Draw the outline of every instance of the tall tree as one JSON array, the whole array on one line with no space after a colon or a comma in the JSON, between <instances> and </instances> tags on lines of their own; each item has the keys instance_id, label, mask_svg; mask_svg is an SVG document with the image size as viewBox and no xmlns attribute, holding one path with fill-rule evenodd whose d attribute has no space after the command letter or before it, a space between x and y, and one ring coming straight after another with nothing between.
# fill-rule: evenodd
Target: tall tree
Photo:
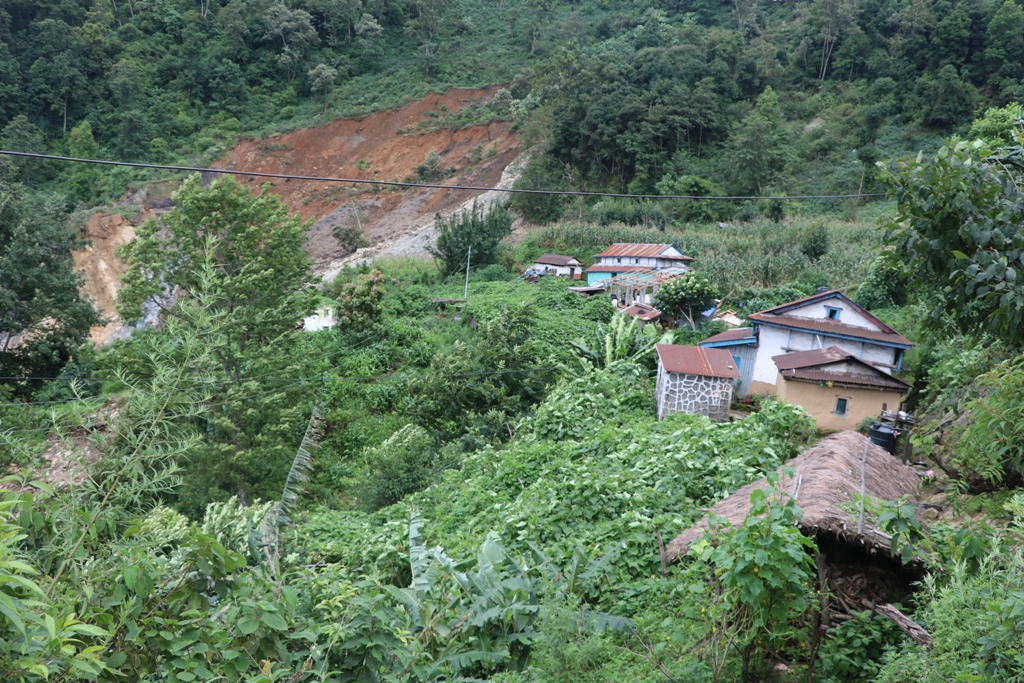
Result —
<instances>
[{"instance_id":1,"label":"tall tree","mask_svg":"<svg viewBox=\"0 0 1024 683\"><path fill-rule=\"evenodd\" d=\"M97 193L96 183L101 175L94 164L76 163L71 167L71 178L72 190L76 198L85 201L93 199ZM69 152L72 157L90 159L96 159L99 154L99 148L94 138L91 125L88 120L84 120L74 127L68 137Z\"/></svg>"},{"instance_id":2,"label":"tall tree","mask_svg":"<svg viewBox=\"0 0 1024 683\"><path fill-rule=\"evenodd\" d=\"M954 148L943 147L933 156L904 160L895 168L880 164L891 194L897 201L897 214L883 223L885 240L893 249L885 253L910 273L910 283L934 304L932 322L938 322L945 316L951 316L965 332L986 330L1014 345L1024 344L1024 279L1021 265L1024 260L1024 235L1019 228L1024 222L1024 160L1021 156L1024 131L1018 131L1015 145L990 156L983 151L983 143L960 142Z\"/></svg>"},{"instance_id":3,"label":"tall tree","mask_svg":"<svg viewBox=\"0 0 1024 683\"><path fill-rule=\"evenodd\" d=\"M125 322L138 321L154 310L175 318L181 310L173 300L201 299L216 323L200 331L206 340L215 366L206 370L218 378L209 391L217 406L202 429L208 438L204 447L197 450L189 467L196 480L182 493L184 506L196 513L207 502L235 494L248 501L252 495L266 495L283 481L294 446L287 437L302 422L305 409L295 393L297 368L292 364L292 350L298 342L297 322L315 310L318 300L303 243L304 224L272 193L252 194L233 179L221 179L204 189L198 174L187 179L174 196L179 208L157 220L146 221L122 253L128 268L117 306ZM257 405L247 398L256 393L262 396Z\"/></svg>"},{"instance_id":4,"label":"tall tree","mask_svg":"<svg viewBox=\"0 0 1024 683\"><path fill-rule=\"evenodd\" d=\"M52 19L45 19L32 25L36 52L41 55L32 65L29 70L33 90L38 98L49 106L50 111L62 112L62 132L67 133L68 110L72 100L86 94L87 80L82 68L85 61L85 44L81 37L65 22Z\"/></svg>"},{"instance_id":5,"label":"tall tree","mask_svg":"<svg viewBox=\"0 0 1024 683\"><path fill-rule=\"evenodd\" d=\"M782 116L778 96L770 86L761 94L755 107L735 129L729 141L735 163L734 183L740 192L761 194L783 168L787 158Z\"/></svg>"},{"instance_id":6,"label":"tall tree","mask_svg":"<svg viewBox=\"0 0 1024 683\"><path fill-rule=\"evenodd\" d=\"M512 225L512 217L504 205L496 204L488 208L479 207L475 201L471 210L457 212L446 218L438 214L435 220L439 233L435 248L430 249L430 253L437 259L442 270L447 274L454 274L465 271L468 262L470 267L486 266L497 262L499 242L511 233Z\"/></svg>"},{"instance_id":7,"label":"tall tree","mask_svg":"<svg viewBox=\"0 0 1024 683\"><path fill-rule=\"evenodd\" d=\"M1006 0L996 12L988 26L988 44L985 55L993 74L999 78L1020 79L1024 73L1024 9L1013 0Z\"/></svg>"},{"instance_id":8,"label":"tall tree","mask_svg":"<svg viewBox=\"0 0 1024 683\"><path fill-rule=\"evenodd\" d=\"M99 316L90 302L80 294L81 277L74 269L72 250L82 246L75 230L68 224L58 202L40 204L29 197L21 185L0 179L0 376L54 377L87 339L91 325L99 323Z\"/></svg>"}]
</instances>

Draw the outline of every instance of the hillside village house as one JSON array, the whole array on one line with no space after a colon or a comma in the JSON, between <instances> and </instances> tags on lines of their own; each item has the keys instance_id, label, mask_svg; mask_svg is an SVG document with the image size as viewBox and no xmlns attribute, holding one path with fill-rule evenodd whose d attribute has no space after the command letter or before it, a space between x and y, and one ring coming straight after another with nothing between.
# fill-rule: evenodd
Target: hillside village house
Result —
<instances>
[{"instance_id":1,"label":"hillside village house","mask_svg":"<svg viewBox=\"0 0 1024 683\"><path fill-rule=\"evenodd\" d=\"M729 352L722 349L662 344L656 346L658 357L658 369L656 387L657 415L660 420L673 413L684 413L704 415L717 422L726 422L728 418L734 383L740 376Z\"/></svg>"},{"instance_id":2,"label":"hillside village house","mask_svg":"<svg viewBox=\"0 0 1024 683\"><path fill-rule=\"evenodd\" d=\"M728 330L712 336L699 343L702 348L710 349L714 348L728 351L732 357L740 376L740 381L734 390L735 394L740 397L749 396L757 354L757 339L753 333L753 328L746 327Z\"/></svg>"},{"instance_id":3,"label":"hillside village house","mask_svg":"<svg viewBox=\"0 0 1024 683\"><path fill-rule=\"evenodd\" d=\"M583 270L583 264L575 258L570 256L551 254L543 254L535 260L531 269L538 273L551 274L562 277L568 277L574 279L581 277Z\"/></svg>"},{"instance_id":4,"label":"hillside village house","mask_svg":"<svg viewBox=\"0 0 1024 683\"><path fill-rule=\"evenodd\" d=\"M910 388L909 384L835 346L820 349L783 354L772 358L777 370L776 392L779 398L791 404L804 407L815 420L818 428L824 430L854 429L865 417L879 415L885 408L898 406L903 396Z\"/></svg>"},{"instance_id":5,"label":"hillside village house","mask_svg":"<svg viewBox=\"0 0 1024 683\"><path fill-rule=\"evenodd\" d=\"M593 284L615 277L624 273L643 273L668 269L675 270L677 274L682 274L689 269L686 264L694 259L684 255L671 244L632 244L618 243L610 246L600 253L595 255L595 264L586 270L588 284Z\"/></svg>"},{"instance_id":6,"label":"hillside village house","mask_svg":"<svg viewBox=\"0 0 1024 683\"><path fill-rule=\"evenodd\" d=\"M750 334L756 339L756 355L748 393L761 394L776 394L779 371L775 358L783 354L827 348L833 346L888 374L901 369L905 351L913 346L909 340L839 292L833 289L749 315L753 327Z\"/></svg>"}]
</instances>

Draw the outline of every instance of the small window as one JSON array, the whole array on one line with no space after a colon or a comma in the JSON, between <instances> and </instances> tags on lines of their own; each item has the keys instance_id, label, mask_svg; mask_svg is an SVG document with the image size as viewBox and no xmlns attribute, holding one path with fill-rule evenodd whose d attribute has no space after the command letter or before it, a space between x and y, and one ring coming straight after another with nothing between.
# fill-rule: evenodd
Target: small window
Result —
<instances>
[{"instance_id":1,"label":"small window","mask_svg":"<svg viewBox=\"0 0 1024 683\"><path fill-rule=\"evenodd\" d=\"M826 315L827 319L838 321L840 320L841 310L840 308L826 306Z\"/></svg>"},{"instance_id":2,"label":"small window","mask_svg":"<svg viewBox=\"0 0 1024 683\"><path fill-rule=\"evenodd\" d=\"M847 399L843 398L837 399L836 407L834 413L838 415L846 415L847 411Z\"/></svg>"},{"instance_id":3,"label":"small window","mask_svg":"<svg viewBox=\"0 0 1024 683\"><path fill-rule=\"evenodd\" d=\"M621 258L617 258L616 261L619 264L623 263Z\"/></svg>"},{"instance_id":4,"label":"small window","mask_svg":"<svg viewBox=\"0 0 1024 683\"><path fill-rule=\"evenodd\" d=\"M897 369L901 369L903 357L904 352L903 349L896 349L894 355L894 359L893 364Z\"/></svg>"},{"instance_id":5,"label":"small window","mask_svg":"<svg viewBox=\"0 0 1024 683\"><path fill-rule=\"evenodd\" d=\"M741 370L741 358L735 355L732 355L737 370Z\"/></svg>"},{"instance_id":6,"label":"small window","mask_svg":"<svg viewBox=\"0 0 1024 683\"><path fill-rule=\"evenodd\" d=\"M634 264L639 264L640 261L639 258L634 258Z\"/></svg>"}]
</instances>

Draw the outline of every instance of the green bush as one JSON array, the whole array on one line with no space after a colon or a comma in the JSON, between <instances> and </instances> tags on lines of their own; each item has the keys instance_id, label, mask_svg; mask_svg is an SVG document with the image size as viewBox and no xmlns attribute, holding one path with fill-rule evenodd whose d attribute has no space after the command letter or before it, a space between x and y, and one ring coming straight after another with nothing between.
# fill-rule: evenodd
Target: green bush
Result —
<instances>
[{"instance_id":1,"label":"green bush","mask_svg":"<svg viewBox=\"0 0 1024 683\"><path fill-rule=\"evenodd\" d=\"M430 480L436 458L429 434L423 429L414 425L407 425L393 434L378 447L368 449L365 454L366 472L362 502L364 507L372 511L398 502L410 493L424 488Z\"/></svg>"},{"instance_id":2,"label":"green bush","mask_svg":"<svg viewBox=\"0 0 1024 683\"><path fill-rule=\"evenodd\" d=\"M882 254L872 262L864 281L858 288L854 298L855 302L867 309L872 310L904 305L907 301L907 290L908 284L905 271Z\"/></svg>"},{"instance_id":3,"label":"green bush","mask_svg":"<svg viewBox=\"0 0 1024 683\"><path fill-rule=\"evenodd\" d=\"M870 683L881 669L881 660L886 650L900 644L903 639L902 633L890 619L866 610L851 613L852 619L843 622L829 630L827 638L817 653L818 661L817 669L822 678L840 683Z\"/></svg>"},{"instance_id":4,"label":"green bush","mask_svg":"<svg viewBox=\"0 0 1024 683\"><path fill-rule=\"evenodd\" d=\"M827 254L830 248L830 237L828 228L824 223L816 222L805 229L800 245L800 250L806 257L812 261L818 261Z\"/></svg>"}]
</instances>

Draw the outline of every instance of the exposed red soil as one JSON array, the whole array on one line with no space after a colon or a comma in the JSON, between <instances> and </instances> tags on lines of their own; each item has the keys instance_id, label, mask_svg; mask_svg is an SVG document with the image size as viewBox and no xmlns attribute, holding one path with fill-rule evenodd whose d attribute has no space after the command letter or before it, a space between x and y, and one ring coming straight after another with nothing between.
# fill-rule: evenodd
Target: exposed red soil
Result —
<instances>
[{"instance_id":1,"label":"exposed red soil","mask_svg":"<svg viewBox=\"0 0 1024 683\"><path fill-rule=\"evenodd\" d=\"M218 161L217 167L235 170L366 179L407 180L432 149L442 155L444 165L456 168L456 175L442 182L453 185L493 186L500 179L502 171L519 152L519 140L509 131L510 123L499 122L453 131L444 130L421 134L404 133L443 108L454 114L471 102L487 102L499 86L483 89L456 89L407 104L400 109L375 113L356 119L339 119L328 124L258 140L243 140ZM479 193L467 190L382 190L376 194L367 186L300 180L271 180L272 191L284 200L292 212L319 222L308 234L307 248L318 267L342 254L330 233L330 226L338 222L355 223L355 212L345 205L360 207L359 221L371 242L379 243L409 232L431 219L435 213L456 208ZM266 181L258 178L241 179L255 190ZM472 165L471 158L481 147L484 151L483 159Z\"/></svg>"}]
</instances>

